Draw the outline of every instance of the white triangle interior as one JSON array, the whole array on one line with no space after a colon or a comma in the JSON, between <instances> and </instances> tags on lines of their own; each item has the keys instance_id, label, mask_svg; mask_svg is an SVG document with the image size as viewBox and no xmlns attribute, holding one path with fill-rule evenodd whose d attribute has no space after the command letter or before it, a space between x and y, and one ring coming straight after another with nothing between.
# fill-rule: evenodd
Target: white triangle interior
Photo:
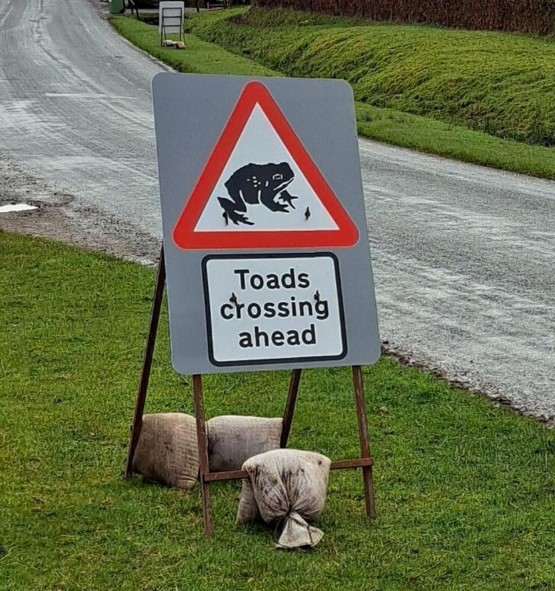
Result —
<instances>
[{"instance_id":1,"label":"white triangle interior","mask_svg":"<svg viewBox=\"0 0 555 591\"><path fill-rule=\"evenodd\" d=\"M195 227L194 232L217 231L235 232L266 231L338 230L337 225L312 188L258 103L254 108L236 145ZM225 184L236 171L249 164L265 165L270 163L277 164L287 162L293 173L293 179L286 188L289 194L298 198L293 201L294 208L287 207L287 212L273 211L261 203L247 205L247 210L243 214L253 225L241 223L235 224L228 219L227 225L218 197L232 201ZM265 171L258 168L257 176L263 176ZM271 185L275 183L270 180L269 193L273 195ZM308 220L306 215L307 207L310 213Z\"/></svg>"}]
</instances>

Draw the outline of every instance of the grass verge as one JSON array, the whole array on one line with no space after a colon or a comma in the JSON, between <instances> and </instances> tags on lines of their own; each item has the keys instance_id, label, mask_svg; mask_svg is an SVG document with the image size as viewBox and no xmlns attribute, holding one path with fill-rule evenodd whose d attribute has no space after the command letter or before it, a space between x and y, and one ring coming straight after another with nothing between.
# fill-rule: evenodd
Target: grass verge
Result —
<instances>
[{"instance_id":1,"label":"grass verge","mask_svg":"<svg viewBox=\"0 0 555 591\"><path fill-rule=\"evenodd\" d=\"M311 75L308 71L293 70L270 52L270 46L280 49L279 38L285 26L292 27L291 22L286 20L280 27L267 30L256 26L235 25L228 21L230 15L240 16L245 11L217 11L188 19L191 30L214 43L203 42L194 34L187 35L187 50L181 52L160 47L156 28L126 17L115 17L110 20L116 30L134 44L181 72L216 74L268 76L293 74L303 76ZM555 149L500 138L456 124L357 101L358 132L363 136L395 145L474 163L545 178L555 178ZM331 25L337 31L337 20L333 17L316 17L307 15L308 23L317 22L319 32ZM314 75L321 76L325 75L347 77L348 72L337 69L333 71L314 71ZM341 23L353 25L361 22L352 19L341 19ZM285 33L288 39L300 29L296 27ZM215 43L221 44L237 53L230 53ZM267 37L274 40L267 44L263 39ZM423 27L408 27L419 32ZM393 29L392 25L381 25L387 29ZM266 64L257 63L254 58Z\"/></svg>"},{"instance_id":2,"label":"grass verge","mask_svg":"<svg viewBox=\"0 0 555 591\"><path fill-rule=\"evenodd\" d=\"M274 532L268 527L234 525L239 489L235 482L213 486L216 533L212 540L203 539L199 489L186 493L121 478L154 281L152 270L101 255L88 253L50 242L0 232L0 500L0 587L6 591L71 590L233 590L237 589L497 590L552 589L555 585L555 433L532 420L502 409L388 358L364 370L375 468L379 519L370 529L364 524L361 476L353 472L332 473L327 505L319 525L326 534L321 544L312 552L284 553L273 549ZM356 413L347 369L308 370L302 382L291 446L320 451L335 459L357 456ZM217 375L206 379L206 408L208 417L227 413L280 416L286 398L287 372ZM147 411L192 411L190 381L175 374L170 367L166 316L162 318Z\"/></svg>"},{"instance_id":3,"label":"grass verge","mask_svg":"<svg viewBox=\"0 0 555 591\"><path fill-rule=\"evenodd\" d=\"M141 49L180 72L205 74L224 75L230 74L237 75L272 76L277 74L269 68L229 52L211 43L206 42L193 35L186 35L186 50L179 50L161 47L158 27L137 20L133 17L115 17L110 17L110 23L120 34Z\"/></svg>"}]
</instances>

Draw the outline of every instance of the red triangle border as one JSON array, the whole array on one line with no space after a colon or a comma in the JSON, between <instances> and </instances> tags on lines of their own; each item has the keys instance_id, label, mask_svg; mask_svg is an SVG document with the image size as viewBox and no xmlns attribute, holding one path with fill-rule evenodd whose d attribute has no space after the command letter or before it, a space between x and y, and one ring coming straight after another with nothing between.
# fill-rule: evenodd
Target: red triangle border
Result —
<instances>
[{"instance_id":1,"label":"red triangle border","mask_svg":"<svg viewBox=\"0 0 555 591\"><path fill-rule=\"evenodd\" d=\"M328 184L268 90L262 83L254 81L246 85L187 202L174 228L173 237L175 243L180 249L195 250L286 249L296 248L351 247L359 240L359 231ZM194 231L195 227L245 127L252 112L257 104L259 105L316 194L338 227L338 230L246 231Z\"/></svg>"}]
</instances>

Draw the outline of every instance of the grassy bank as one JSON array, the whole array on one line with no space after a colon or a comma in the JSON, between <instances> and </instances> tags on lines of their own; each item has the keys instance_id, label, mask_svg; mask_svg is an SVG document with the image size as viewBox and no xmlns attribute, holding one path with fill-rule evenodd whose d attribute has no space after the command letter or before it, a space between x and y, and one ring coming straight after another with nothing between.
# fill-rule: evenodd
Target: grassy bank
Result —
<instances>
[{"instance_id":1,"label":"grassy bank","mask_svg":"<svg viewBox=\"0 0 555 591\"><path fill-rule=\"evenodd\" d=\"M327 535L313 552L282 553L273 549L274 529L260 526L243 527L233 524L239 494L236 482L213 486L216 535L212 540L204 540L199 490L187 493L121 478L154 280L153 270L44 241L0 233L0 454L0 587L6 591L71 590L196 590L243 589L508 590L550 589L555 586L554 554L555 434L534 421L516 415L388 359L365 371L371 439L374 453L379 519L370 529L363 522L363 500L360 476L353 472L332 473L327 505L319 525ZM336 459L356 456L358 448L355 414L349 372L343 369L308 371L302 383L291 446L320 451ZM208 416L230 413L280 416L286 398L287 373L240 374L207 377L205 403ZM191 383L171 371L165 315L155 357L148 411L191 411Z\"/></svg>"},{"instance_id":2,"label":"grassy bank","mask_svg":"<svg viewBox=\"0 0 555 591\"><path fill-rule=\"evenodd\" d=\"M357 105L358 130L361 135L384 142L475 163L547 178L555 178L555 150L512 140L504 140L487 133L472 130L467 127L431 118L403 112L395 108L378 107L359 101ZM157 29L130 18L119 17L111 19L112 25L124 36L136 45L182 72L245 75L288 75L287 66L271 55L264 39L268 36L275 40L277 49L281 48L279 37L283 28L289 36L299 29L303 33L305 26L291 28L290 20L278 21L279 25L266 29L259 26L233 25L225 20L231 15L241 15L243 10L219 11L188 19L189 27L204 38L213 40L245 55L241 56L227 51L218 45L202 41L194 34L187 35L187 50L181 52L160 47ZM318 31L331 30L336 32L343 27L352 28L360 22L352 19L307 16L305 24ZM252 48L255 39L265 48L264 53ZM338 69L328 75L347 76ZM265 61L266 66L256 62L254 58ZM394 29L393 25L381 25L386 29ZM285 12L284 20L294 18ZM324 75L323 71L314 75ZM254 59L245 58L246 54ZM422 28L410 27L417 30Z\"/></svg>"},{"instance_id":3,"label":"grassy bank","mask_svg":"<svg viewBox=\"0 0 555 591\"><path fill-rule=\"evenodd\" d=\"M555 145L555 43L547 39L501 33L475 32L420 26L399 26L362 23L352 19L330 18L286 11L252 10L229 18L220 14L191 19L191 31L204 39L249 56L254 60L292 76L327 77L343 77L352 84L357 99L367 104L424 116L471 128L504 138L546 146Z\"/></svg>"}]
</instances>

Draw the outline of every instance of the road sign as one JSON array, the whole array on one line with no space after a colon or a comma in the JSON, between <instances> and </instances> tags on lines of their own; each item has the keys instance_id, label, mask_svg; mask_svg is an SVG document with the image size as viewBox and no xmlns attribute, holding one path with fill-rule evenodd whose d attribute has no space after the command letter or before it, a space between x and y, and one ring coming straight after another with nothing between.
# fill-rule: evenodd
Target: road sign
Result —
<instances>
[{"instance_id":1,"label":"road sign","mask_svg":"<svg viewBox=\"0 0 555 591\"><path fill-rule=\"evenodd\" d=\"M358 231L265 86L258 82L250 82L245 87L179 219L174 232L175 243L183 249L200 249L275 248L351 246L358 240Z\"/></svg>"},{"instance_id":2,"label":"road sign","mask_svg":"<svg viewBox=\"0 0 555 591\"><path fill-rule=\"evenodd\" d=\"M361 180L352 91L343 81L184 75L162 73L154 78L153 89L173 364L179 373L198 374L248 370L370 364L379 359L380 347Z\"/></svg>"},{"instance_id":3,"label":"road sign","mask_svg":"<svg viewBox=\"0 0 555 591\"><path fill-rule=\"evenodd\" d=\"M159 4L158 8L159 12L159 32L161 35L174 34L182 35L184 22L184 6L185 4L183 0L162 0Z\"/></svg>"}]
</instances>

